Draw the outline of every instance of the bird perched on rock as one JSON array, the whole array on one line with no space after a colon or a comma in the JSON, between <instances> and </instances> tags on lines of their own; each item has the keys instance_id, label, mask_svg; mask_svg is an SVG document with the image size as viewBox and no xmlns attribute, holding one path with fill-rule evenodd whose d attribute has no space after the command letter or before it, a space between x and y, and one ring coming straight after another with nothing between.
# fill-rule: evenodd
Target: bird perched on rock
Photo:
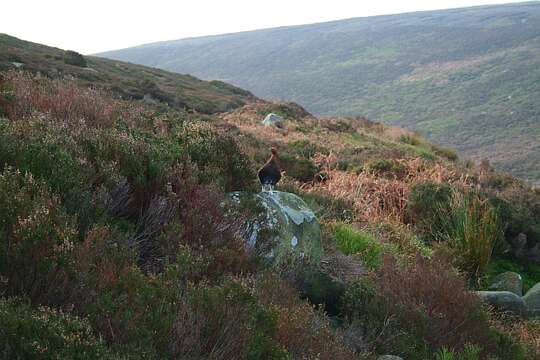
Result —
<instances>
[{"instance_id":1,"label":"bird perched on rock","mask_svg":"<svg viewBox=\"0 0 540 360\"><path fill-rule=\"evenodd\" d=\"M262 185L262 190L272 190L281 178L281 171L278 162L278 157L276 148L271 148L271 155L267 162L259 169L258 173L258 177Z\"/></svg>"}]
</instances>

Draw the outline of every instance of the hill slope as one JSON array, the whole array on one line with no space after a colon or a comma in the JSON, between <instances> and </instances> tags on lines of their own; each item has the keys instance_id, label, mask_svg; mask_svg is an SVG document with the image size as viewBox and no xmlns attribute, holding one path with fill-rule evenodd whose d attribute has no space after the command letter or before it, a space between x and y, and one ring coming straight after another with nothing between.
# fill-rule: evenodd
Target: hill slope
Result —
<instances>
[{"instance_id":1,"label":"hill slope","mask_svg":"<svg viewBox=\"0 0 540 360\"><path fill-rule=\"evenodd\" d=\"M53 77L73 77L82 85L91 85L105 88L124 98L131 99L142 99L146 96L146 100L164 102L175 108L192 110L204 113L212 113L232 109L242 105L253 96L249 92L219 81L209 82L200 80L190 75L182 75L152 68L111 60L94 57L85 56L86 66L79 66L66 63L66 52L60 49L21 40L5 34L0 34L0 70L18 69L41 73Z\"/></svg>"},{"instance_id":2,"label":"hill slope","mask_svg":"<svg viewBox=\"0 0 540 360\"><path fill-rule=\"evenodd\" d=\"M108 57L191 74L207 79L220 79L243 87L262 97L286 99L298 102L316 114L362 116L419 131L436 142L455 147L464 154L478 159L487 157L498 167L534 182L540 181L540 133L538 100L540 96L540 2L470 8L351 19L333 22L155 43L101 54Z\"/></svg>"},{"instance_id":3,"label":"hill slope","mask_svg":"<svg viewBox=\"0 0 540 360\"><path fill-rule=\"evenodd\" d=\"M86 60L101 75L93 80L84 79L85 68L63 64L62 58L52 60L36 50L61 51L33 45L3 65L33 68L58 78L17 71L0 71L0 348L5 359L61 358L66 359L370 359L390 353L412 360L434 359L451 348L451 358L484 358L538 360L540 331L537 321L489 314L470 289L485 289L492 277L508 270L520 272L525 291L540 281L540 192L511 177L458 160L452 151L430 143L412 132L358 118L315 118L299 106L248 98L246 105L218 114L205 115L156 102L127 100L98 89L120 83L139 91L137 79L161 75L179 83L166 94L185 94L188 78L136 66L119 79L91 58ZM225 204L260 194L256 171L268 158L270 147L276 147L283 176L277 189L296 201L283 204L284 212L306 215L319 232L297 224L297 216L281 218L282 210L249 200L232 209ZM191 80L201 88L192 90L190 98L217 108L226 103L209 83ZM303 251L308 235L310 244L318 243L325 249L322 262ZM270 112L284 115L279 127L264 126L261 121ZM279 265L268 261L268 254L292 244ZM319 225L305 212L303 202L315 213ZM275 231L286 223L296 235ZM281 244L276 248L271 240L279 234ZM73 54L68 62L84 63ZM126 89L120 87L111 89L119 95Z\"/></svg>"}]
</instances>

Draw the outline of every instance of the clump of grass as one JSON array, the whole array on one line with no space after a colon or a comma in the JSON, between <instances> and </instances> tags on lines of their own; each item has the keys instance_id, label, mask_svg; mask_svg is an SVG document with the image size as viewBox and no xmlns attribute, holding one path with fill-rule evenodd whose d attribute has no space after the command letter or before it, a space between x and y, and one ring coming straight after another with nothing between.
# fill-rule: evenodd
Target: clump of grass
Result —
<instances>
[{"instance_id":1,"label":"clump of grass","mask_svg":"<svg viewBox=\"0 0 540 360\"><path fill-rule=\"evenodd\" d=\"M478 281L487 271L493 253L503 236L502 228L497 211L476 192L463 193L445 184L439 184L427 182L414 186L409 200L408 215L411 221L415 223L427 241L445 242L455 253L460 268L468 273L471 278Z\"/></svg>"},{"instance_id":2,"label":"clump of grass","mask_svg":"<svg viewBox=\"0 0 540 360\"><path fill-rule=\"evenodd\" d=\"M481 199L477 193L462 194L455 192L452 198L451 206L452 210L448 217L446 209L442 209L441 218L444 222L444 235L447 239L451 247L458 256L458 261L460 268L466 271L473 279L478 280L486 273L495 247L502 238L502 228L497 213L486 201Z\"/></svg>"},{"instance_id":3,"label":"clump of grass","mask_svg":"<svg viewBox=\"0 0 540 360\"><path fill-rule=\"evenodd\" d=\"M462 352L455 352L446 348L447 347L442 347L435 355L435 360L476 360L480 359L480 357L482 350L480 346L473 344L467 344L464 348Z\"/></svg>"},{"instance_id":4,"label":"clump of grass","mask_svg":"<svg viewBox=\"0 0 540 360\"><path fill-rule=\"evenodd\" d=\"M384 246L370 234L364 231L355 229L351 226L346 224L336 224L334 227L334 234L338 248L347 255L359 255L365 266L371 269L377 268L381 263L384 250Z\"/></svg>"}]
</instances>

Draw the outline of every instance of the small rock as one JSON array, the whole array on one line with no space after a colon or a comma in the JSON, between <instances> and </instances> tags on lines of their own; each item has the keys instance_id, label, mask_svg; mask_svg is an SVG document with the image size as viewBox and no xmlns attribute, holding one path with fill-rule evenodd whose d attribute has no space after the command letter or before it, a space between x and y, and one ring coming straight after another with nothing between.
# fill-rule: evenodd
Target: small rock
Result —
<instances>
[{"instance_id":1,"label":"small rock","mask_svg":"<svg viewBox=\"0 0 540 360\"><path fill-rule=\"evenodd\" d=\"M269 113L262 122L263 125L268 126L276 127L281 128L283 124L282 123L284 119L280 116L276 114L272 113Z\"/></svg>"},{"instance_id":2,"label":"small rock","mask_svg":"<svg viewBox=\"0 0 540 360\"><path fill-rule=\"evenodd\" d=\"M143 95L143 102L151 104L157 104L158 102L158 100L154 98L151 94L147 93Z\"/></svg>"},{"instance_id":3,"label":"small rock","mask_svg":"<svg viewBox=\"0 0 540 360\"><path fill-rule=\"evenodd\" d=\"M402 360L404 359L398 356L392 355L383 355L377 358L379 359L376 360Z\"/></svg>"},{"instance_id":4,"label":"small rock","mask_svg":"<svg viewBox=\"0 0 540 360\"><path fill-rule=\"evenodd\" d=\"M527 308L525 303L523 299L519 296L514 293L507 291L476 291L477 295L484 301L501 311L506 311L511 312L517 315L524 316L527 314Z\"/></svg>"},{"instance_id":5,"label":"small rock","mask_svg":"<svg viewBox=\"0 0 540 360\"><path fill-rule=\"evenodd\" d=\"M493 278L491 284L488 289L491 291L508 291L513 293L519 296L523 296L523 284L522 277L518 273L512 272L505 272L498 275Z\"/></svg>"},{"instance_id":6,"label":"small rock","mask_svg":"<svg viewBox=\"0 0 540 360\"><path fill-rule=\"evenodd\" d=\"M527 307L528 315L531 317L540 317L540 283L538 283L530 289L523 298L524 301Z\"/></svg>"}]
</instances>

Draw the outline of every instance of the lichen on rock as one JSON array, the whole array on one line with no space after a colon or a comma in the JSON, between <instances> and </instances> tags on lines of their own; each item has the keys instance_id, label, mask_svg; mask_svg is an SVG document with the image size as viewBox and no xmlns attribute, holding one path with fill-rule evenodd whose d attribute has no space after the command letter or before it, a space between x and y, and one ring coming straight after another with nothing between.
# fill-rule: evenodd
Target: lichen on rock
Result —
<instances>
[{"instance_id":1,"label":"lichen on rock","mask_svg":"<svg viewBox=\"0 0 540 360\"><path fill-rule=\"evenodd\" d=\"M291 258L301 259L312 264L319 264L323 254L320 226L314 213L300 197L291 193L276 191L265 191L256 194L241 192L235 192L230 194L231 211L240 211L248 218L242 228L242 235L248 248L270 262L276 264L287 261Z\"/></svg>"}]
</instances>

